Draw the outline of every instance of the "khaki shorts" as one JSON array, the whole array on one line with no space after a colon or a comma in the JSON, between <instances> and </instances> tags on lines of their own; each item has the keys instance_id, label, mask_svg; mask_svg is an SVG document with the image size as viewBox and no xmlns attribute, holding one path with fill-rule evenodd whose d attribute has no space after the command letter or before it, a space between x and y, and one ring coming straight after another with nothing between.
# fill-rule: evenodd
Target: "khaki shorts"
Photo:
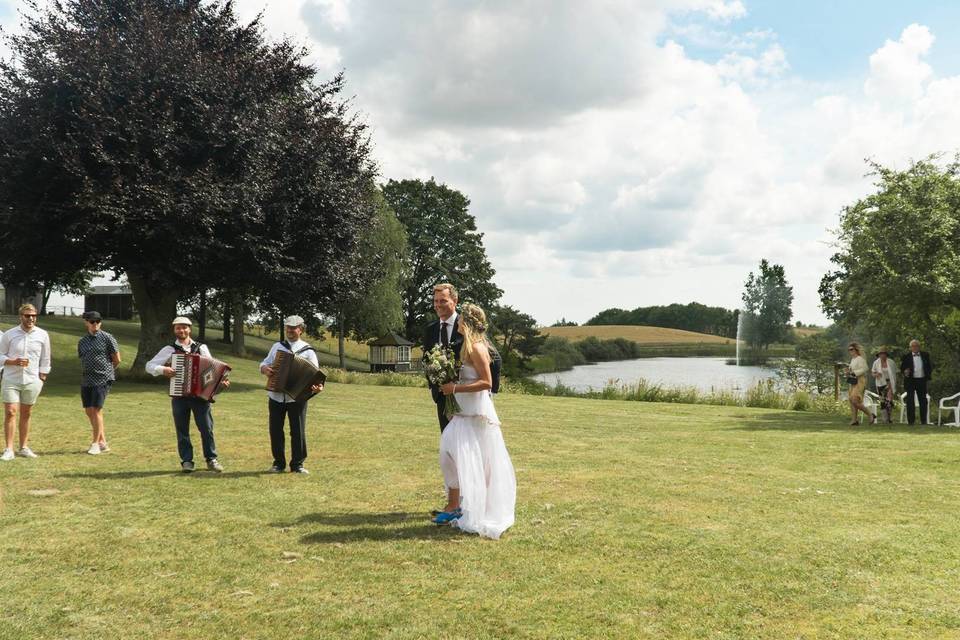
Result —
<instances>
[{"instance_id":1,"label":"khaki shorts","mask_svg":"<svg viewBox=\"0 0 960 640\"><path fill-rule=\"evenodd\" d=\"M19 384L8 382L5 378L0 386L0 393L3 403L8 404L12 404L35 405L43 386L43 381L37 380L27 384Z\"/></svg>"}]
</instances>

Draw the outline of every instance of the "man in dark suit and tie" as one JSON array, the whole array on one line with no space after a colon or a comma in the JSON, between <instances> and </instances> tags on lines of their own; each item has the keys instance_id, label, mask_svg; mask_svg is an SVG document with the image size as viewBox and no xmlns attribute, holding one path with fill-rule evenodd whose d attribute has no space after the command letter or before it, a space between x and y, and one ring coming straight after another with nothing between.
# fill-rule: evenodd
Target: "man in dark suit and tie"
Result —
<instances>
[{"instance_id":1,"label":"man in dark suit and tie","mask_svg":"<svg viewBox=\"0 0 960 640\"><path fill-rule=\"evenodd\" d=\"M426 327L422 342L424 354L438 344L451 348L455 355L456 360L460 361L460 352L463 342L463 335L459 333L456 326L458 315L456 308L458 300L458 294L456 288L450 283L441 283L434 286L433 305L439 319L431 323ZM431 384L430 388L433 399L437 406L437 412L441 433L449 422L444 412L444 397L437 386Z\"/></svg>"},{"instance_id":2,"label":"man in dark suit and tie","mask_svg":"<svg viewBox=\"0 0 960 640\"><path fill-rule=\"evenodd\" d=\"M914 393L916 393L919 403L921 425L927 424L928 409L927 394L927 383L931 378L931 374L934 367L928 352L920 350L920 342L915 339L910 342L910 351L902 357L900 367L904 377L904 386L906 393L906 408L908 423L913 425L915 421L915 406Z\"/></svg>"}]
</instances>

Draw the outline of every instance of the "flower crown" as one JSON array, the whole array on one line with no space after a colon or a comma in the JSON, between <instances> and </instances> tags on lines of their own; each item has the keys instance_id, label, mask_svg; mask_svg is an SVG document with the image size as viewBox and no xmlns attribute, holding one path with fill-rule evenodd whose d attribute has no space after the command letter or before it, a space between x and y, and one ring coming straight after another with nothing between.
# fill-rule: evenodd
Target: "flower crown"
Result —
<instances>
[{"instance_id":1,"label":"flower crown","mask_svg":"<svg viewBox=\"0 0 960 640\"><path fill-rule=\"evenodd\" d=\"M486 331L487 325L484 313L480 307L470 304L465 304L461 309L461 314L464 321L474 333L482 333Z\"/></svg>"}]
</instances>

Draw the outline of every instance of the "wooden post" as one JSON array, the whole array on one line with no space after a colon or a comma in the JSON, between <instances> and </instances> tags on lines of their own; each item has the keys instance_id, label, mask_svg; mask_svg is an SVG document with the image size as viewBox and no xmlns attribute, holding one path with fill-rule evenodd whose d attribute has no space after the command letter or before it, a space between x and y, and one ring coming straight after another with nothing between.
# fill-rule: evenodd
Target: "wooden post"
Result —
<instances>
[{"instance_id":1,"label":"wooden post","mask_svg":"<svg viewBox=\"0 0 960 640\"><path fill-rule=\"evenodd\" d=\"M840 371L847 366L845 363L835 363L834 366L835 379L834 382L834 390L835 400L839 401L839 390L840 386L839 382L840 378Z\"/></svg>"}]
</instances>

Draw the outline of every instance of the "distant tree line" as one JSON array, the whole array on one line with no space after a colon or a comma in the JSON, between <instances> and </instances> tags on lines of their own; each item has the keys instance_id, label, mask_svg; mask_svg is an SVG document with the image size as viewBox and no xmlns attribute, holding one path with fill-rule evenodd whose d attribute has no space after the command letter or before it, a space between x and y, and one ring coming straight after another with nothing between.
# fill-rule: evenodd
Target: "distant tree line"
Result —
<instances>
[{"instance_id":1,"label":"distant tree line","mask_svg":"<svg viewBox=\"0 0 960 640\"><path fill-rule=\"evenodd\" d=\"M585 325L639 325L678 329L734 338L737 333L738 311L717 307L711 307L695 302L687 304L672 304L664 306L639 307L632 310L613 308L602 311L585 323Z\"/></svg>"}]
</instances>

